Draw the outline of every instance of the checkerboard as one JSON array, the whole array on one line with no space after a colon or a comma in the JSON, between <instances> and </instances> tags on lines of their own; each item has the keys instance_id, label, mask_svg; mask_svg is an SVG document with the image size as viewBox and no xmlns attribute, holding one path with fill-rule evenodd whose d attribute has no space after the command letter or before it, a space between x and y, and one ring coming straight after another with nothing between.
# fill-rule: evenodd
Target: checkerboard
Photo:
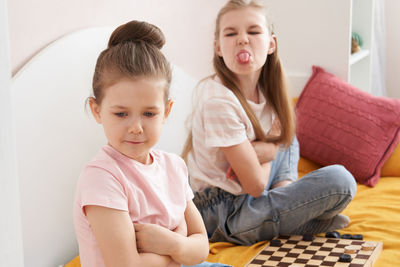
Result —
<instances>
[{"instance_id":1,"label":"checkerboard","mask_svg":"<svg viewBox=\"0 0 400 267\"><path fill-rule=\"evenodd\" d=\"M372 266L382 250L382 242L377 242L347 239L326 238L322 237L315 237L313 241L303 241L303 236L281 236L274 239L280 239L282 244L278 247L274 247L267 244L256 257L251 260L246 266L251 267L264 267L281 266L286 267L293 266L311 267L326 266L359 267ZM347 246L351 246L356 249L355 253L351 254L351 263L339 262L339 256L344 253ZM372 246L371 250L362 250L363 243Z\"/></svg>"}]
</instances>

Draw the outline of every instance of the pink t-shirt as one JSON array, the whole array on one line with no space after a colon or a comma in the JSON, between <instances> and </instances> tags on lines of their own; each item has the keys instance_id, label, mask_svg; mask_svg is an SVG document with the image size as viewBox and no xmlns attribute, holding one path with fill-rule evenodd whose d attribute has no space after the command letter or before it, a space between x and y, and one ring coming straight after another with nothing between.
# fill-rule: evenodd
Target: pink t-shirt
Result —
<instances>
[{"instance_id":1,"label":"pink t-shirt","mask_svg":"<svg viewBox=\"0 0 400 267\"><path fill-rule=\"evenodd\" d=\"M158 150L149 151L154 161L149 166L128 158L107 144L99 153L83 170L78 181L74 207L74 223L79 246L81 265L87 267L100 267L105 266L102 256L89 223L83 211L83 207L87 205L96 205L120 210L128 211L133 223L151 223L160 225L171 230L175 229L184 218L184 213L187 203L194 197L188 182L188 177L186 165L182 159L176 155Z\"/></svg>"},{"instance_id":2,"label":"pink t-shirt","mask_svg":"<svg viewBox=\"0 0 400 267\"><path fill-rule=\"evenodd\" d=\"M196 90L194 97L196 100L192 117L192 136L193 148L188 155L188 166L190 174L190 182L191 186L194 191L200 191L208 187L219 187L226 191L236 195L243 194L244 192L240 184L236 181L226 178L226 172L229 167L229 163L226 158L220 147L227 147L243 143L246 140L252 141L256 139L253 127L250 120L238 99L231 90L221 84L220 80L216 77L207 79L200 84ZM259 90L259 103L255 103L249 100L247 101L257 117L266 135L271 128L275 115L262 93Z\"/></svg>"}]
</instances>

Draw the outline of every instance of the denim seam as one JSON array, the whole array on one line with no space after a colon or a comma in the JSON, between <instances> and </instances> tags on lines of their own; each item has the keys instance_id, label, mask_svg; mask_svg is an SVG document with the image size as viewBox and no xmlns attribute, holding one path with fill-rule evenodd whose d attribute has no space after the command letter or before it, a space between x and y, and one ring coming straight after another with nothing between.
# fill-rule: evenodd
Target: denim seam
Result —
<instances>
[{"instance_id":1,"label":"denim seam","mask_svg":"<svg viewBox=\"0 0 400 267\"><path fill-rule=\"evenodd\" d=\"M298 209L304 206L314 202L316 201L320 201L322 199L333 196L338 195L346 195L351 198L351 192L347 193L333 193L325 195L310 201L302 203L293 208L289 210L282 211L278 214L280 215L288 213Z\"/></svg>"},{"instance_id":2,"label":"denim seam","mask_svg":"<svg viewBox=\"0 0 400 267\"><path fill-rule=\"evenodd\" d=\"M231 237L235 237L235 235L239 235L247 232L252 231L258 228L266 222L270 221L271 222L275 223L279 223L279 218L278 220L277 216L273 215L272 221L271 219L266 219L260 222L260 223L253 227L249 229L246 229L246 230L234 233L230 233L229 236ZM228 218L230 218L238 212L239 212L240 209L235 209L235 211L231 214L230 214Z\"/></svg>"},{"instance_id":3,"label":"denim seam","mask_svg":"<svg viewBox=\"0 0 400 267\"><path fill-rule=\"evenodd\" d=\"M266 222L279 223L279 220L275 218L271 219L273 220L264 220L259 224L258 225L253 227L249 229L247 229L244 231L233 233L232 233L228 236L232 237L235 237L235 235L239 235L250 231L258 229L258 228Z\"/></svg>"},{"instance_id":4,"label":"denim seam","mask_svg":"<svg viewBox=\"0 0 400 267\"><path fill-rule=\"evenodd\" d=\"M318 201L324 198L337 195L346 195L351 197L351 194L345 193L332 193L334 194L329 194L311 201L309 201L305 203L302 204L304 205L299 205L292 209L287 211L281 212L279 215L285 214L292 211L297 209L300 208L305 205L313 202ZM244 231L233 233L229 234L230 237L234 237L241 234L254 230L258 228L266 222L269 221L275 223L279 223L281 219L277 219L274 215L272 220L264 220L259 224L249 229L247 229ZM230 217L234 215L234 213L229 216Z\"/></svg>"}]
</instances>

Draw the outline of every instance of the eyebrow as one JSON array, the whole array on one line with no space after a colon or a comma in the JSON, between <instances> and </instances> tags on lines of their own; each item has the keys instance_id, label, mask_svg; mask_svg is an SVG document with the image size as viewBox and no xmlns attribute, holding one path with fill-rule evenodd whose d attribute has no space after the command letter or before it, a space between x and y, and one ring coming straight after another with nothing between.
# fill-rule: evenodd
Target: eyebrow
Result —
<instances>
[{"instance_id":1,"label":"eyebrow","mask_svg":"<svg viewBox=\"0 0 400 267\"><path fill-rule=\"evenodd\" d=\"M148 106L150 107L147 107L144 109L157 110L161 108L158 106Z\"/></svg>"},{"instance_id":2,"label":"eyebrow","mask_svg":"<svg viewBox=\"0 0 400 267\"><path fill-rule=\"evenodd\" d=\"M262 26L258 25L252 25L249 27L250 29L255 28L262 28Z\"/></svg>"},{"instance_id":3,"label":"eyebrow","mask_svg":"<svg viewBox=\"0 0 400 267\"><path fill-rule=\"evenodd\" d=\"M111 106L110 108L115 109L129 109L129 108L124 106L118 105L113 105L115 106ZM156 110L160 109L160 107L158 106L147 106L149 107L145 107L145 109Z\"/></svg>"},{"instance_id":4,"label":"eyebrow","mask_svg":"<svg viewBox=\"0 0 400 267\"><path fill-rule=\"evenodd\" d=\"M123 106L117 105L113 105L115 106L111 106L110 108L115 109L124 109L128 108Z\"/></svg>"},{"instance_id":5,"label":"eyebrow","mask_svg":"<svg viewBox=\"0 0 400 267\"><path fill-rule=\"evenodd\" d=\"M228 28L224 28L223 31L223 32L228 31L233 31L236 29L233 27L226 27Z\"/></svg>"}]
</instances>

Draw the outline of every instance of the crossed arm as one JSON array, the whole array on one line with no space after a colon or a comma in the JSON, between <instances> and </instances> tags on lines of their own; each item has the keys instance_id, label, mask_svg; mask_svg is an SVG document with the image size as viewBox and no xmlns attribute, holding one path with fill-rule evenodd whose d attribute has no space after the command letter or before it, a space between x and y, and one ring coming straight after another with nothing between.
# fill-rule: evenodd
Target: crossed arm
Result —
<instances>
[{"instance_id":1,"label":"crossed arm","mask_svg":"<svg viewBox=\"0 0 400 267\"><path fill-rule=\"evenodd\" d=\"M227 174L228 177L234 174L241 184L244 191L254 197L259 197L265 189L268 183L271 165L270 162L274 160L279 149L279 145L274 143L258 141L251 142L246 139L243 143L228 147L221 147L221 148L231 167L230 171L233 172ZM269 135L278 135L280 131L279 121L275 120ZM292 181L286 180L278 183L273 186L274 188L287 185Z\"/></svg>"},{"instance_id":2,"label":"crossed arm","mask_svg":"<svg viewBox=\"0 0 400 267\"><path fill-rule=\"evenodd\" d=\"M204 261L208 254L208 241L206 231L201 216L192 201L188 201L185 213L185 218L187 229L187 236L182 235L186 230L182 223L174 232L160 226L151 224L133 224L129 216L128 212L99 206L86 206L85 210L101 252L106 266L108 267L121 266L157 266L159 267L166 266L170 267L183 265L193 265Z\"/></svg>"},{"instance_id":3,"label":"crossed arm","mask_svg":"<svg viewBox=\"0 0 400 267\"><path fill-rule=\"evenodd\" d=\"M228 147L221 147L221 148L231 167L236 177L239 181L244 191L254 197L259 197L265 189L268 183L270 172L271 164L268 162L261 163L258 158L256 152L249 140L245 140L243 143L236 145Z\"/></svg>"}]
</instances>

